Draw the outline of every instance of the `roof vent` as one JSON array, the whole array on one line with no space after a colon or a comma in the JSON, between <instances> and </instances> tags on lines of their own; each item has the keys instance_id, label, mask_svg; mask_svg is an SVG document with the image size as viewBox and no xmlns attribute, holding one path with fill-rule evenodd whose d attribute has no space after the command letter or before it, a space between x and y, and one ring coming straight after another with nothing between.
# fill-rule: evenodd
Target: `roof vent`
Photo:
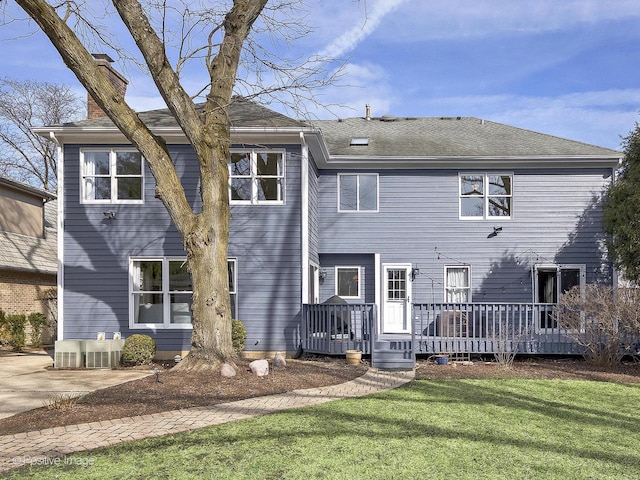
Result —
<instances>
[{"instance_id":1,"label":"roof vent","mask_svg":"<svg viewBox=\"0 0 640 480\"><path fill-rule=\"evenodd\" d=\"M384 116L380 117L380 120L384 122L393 122L397 120L397 117L396 117L392 115L382 115Z\"/></svg>"},{"instance_id":2,"label":"roof vent","mask_svg":"<svg viewBox=\"0 0 640 480\"><path fill-rule=\"evenodd\" d=\"M369 144L369 137L352 137L350 142L350 146L368 146Z\"/></svg>"}]
</instances>

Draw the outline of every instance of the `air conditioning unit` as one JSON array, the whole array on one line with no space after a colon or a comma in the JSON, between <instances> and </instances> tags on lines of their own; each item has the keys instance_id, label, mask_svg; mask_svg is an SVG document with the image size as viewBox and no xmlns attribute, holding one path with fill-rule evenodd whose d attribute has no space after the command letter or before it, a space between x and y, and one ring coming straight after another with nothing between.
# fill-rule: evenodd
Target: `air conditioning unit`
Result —
<instances>
[{"instance_id":1,"label":"air conditioning unit","mask_svg":"<svg viewBox=\"0 0 640 480\"><path fill-rule=\"evenodd\" d=\"M119 365L125 340L84 340L85 362L85 367L92 369L108 369L116 367Z\"/></svg>"},{"instance_id":2,"label":"air conditioning unit","mask_svg":"<svg viewBox=\"0 0 640 480\"><path fill-rule=\"evenodd\" d=\"M79 340L59 340L55 342L54 359L54 364L55 368L79 368L83 366L83 341Z\"/></svg>"},{"instance_id":3,"label":"air conditioning unit","mask_svg":"<svg viewBox=\"0 0 640 480\"><path fill-rule=\"evenodd\" d=\"M111 350L108 341L104 340L88 340L84 342L85 344L85 367L91 369L106 369L111 368Z\"/></svg>"}]
</instances>

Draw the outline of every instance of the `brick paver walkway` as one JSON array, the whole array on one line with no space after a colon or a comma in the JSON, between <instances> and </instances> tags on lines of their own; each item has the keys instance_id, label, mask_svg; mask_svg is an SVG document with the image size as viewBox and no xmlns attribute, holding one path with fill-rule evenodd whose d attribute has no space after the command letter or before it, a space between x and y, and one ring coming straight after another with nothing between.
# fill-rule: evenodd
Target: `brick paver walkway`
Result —
<instances>
[{"instance_id":1,"label":"brick paver walkway","mask_svg":"<svg viewBox=\"0 0 640 480\"><path fill-rule=\"evenodd\" d=\"M0 473L27 463L42 463L45 458L58 458L74 453L145 438L156 437L263 415L283 410L316 405L340 399L364 396L401 386L414 378L414 371L381 371L371 368L366 374L354 380L342 384L296 391L263 397L259 397L205 407L197 407L154 414L60 427L11 435L0 436Z\"/></svg>"}]
</instances>

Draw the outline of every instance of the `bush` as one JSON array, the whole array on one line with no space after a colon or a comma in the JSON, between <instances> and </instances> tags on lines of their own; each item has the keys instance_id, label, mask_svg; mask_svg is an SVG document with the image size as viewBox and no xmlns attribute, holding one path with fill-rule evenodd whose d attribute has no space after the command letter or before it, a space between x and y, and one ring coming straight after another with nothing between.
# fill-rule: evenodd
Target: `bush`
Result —
<instances>
[{"instance_id":1,"label":"bush","mask_svg":"<svg viewBox=\"0 0 640 480\"><path fill-rule=\"evenodd\" d=\"M47 321L46 316L41 313L33 313L29 315L28 320L32 328L31 339L31 345L34 347L41 347L42 343L42 338L43 328Z\"/></svg>"},{"instance_id":2,"label":"bush","mask_svg":"<svg viewBox=\"0 0 640 480\"><path fill-rule=\"evenodd\" d=\"M24 349L26 342L25 328L27 320L25 314L13 314L4 316L4 322L8 329L10 336L9 342L15 352L19 352Z\"/></svg>"},{"instance_id":3,"label":"bush","mask_svg":"<svg viewBox=\"0 0 640 480\"><path fill-rule=\"evenodd\" d=\"M6 319L4 312L0 309L0 345L9 345L11 337Z\"/></svg>"},{"instance_id":4,"label":"bush","mask_svg":"<svg viewBox=\"0 0 640 480\"><path fill-rule=\"evenodd\" d=\"M637 353L633 350L640 332L640 289L635 288L614 290L610 287L599 285L587 285L586 290L583 295L577 286L562 295L559 301L556 316L562 329L567 329L567 334L583 347L585 360L593 364L604 366L611 366L619 363L624 355Z\"/></svg>"},{"instance_id":5,"label":"bush","mask_svg":"<svg viewBox=\"0 0 640 480\"><path fill-rule=\"evenodd\" d=\"M125 339L122 355L124 363L138 365L150 364L155 356L156 348L156 343L154 339L147 335L135 334Z\"/></svg>"},{"instance_id":6,"label":"bush","mask_svg":"<svg viewBox=\"0 0 640 480\"><path fill-rule=\"evenodd\" d=\"M247 335L245 326L240 320L232 319L232 341L233 347L236 352L241 352L244 348Z\"/></svg>"}]
</instances>

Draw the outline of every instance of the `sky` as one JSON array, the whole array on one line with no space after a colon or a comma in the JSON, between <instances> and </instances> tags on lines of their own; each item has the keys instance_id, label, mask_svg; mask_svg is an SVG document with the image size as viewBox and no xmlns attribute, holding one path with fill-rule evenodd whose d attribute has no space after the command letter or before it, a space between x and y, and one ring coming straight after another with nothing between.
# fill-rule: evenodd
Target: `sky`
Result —
<instances>
[{"instance_id":1,"label":"sky","mask_svg":"<svg viewBox=\"0 0 640 480\"><path fill-rule=\"evenodd\" d=\"M306 21L314 31L291 43L274 47L293 57L319 55L337 58L345 65L339 84L315 92L320 102L332 106L329 110L310 108L318 118L339 118L365 116L365 105L370 105L373 116L389 115L418 117L473 116L518 127L615 149L621 149L621 138L629 133L640 118L640 0L394 0L306 0ZM0 25L0 76L68 84L82 93L82 88L45 37L26 22L5 20L20 17L17 7L9 2ZM126 99L138 111L163 107L149 78L137 71L126 69L130 81ZM198 73L184 83L196 85Z\"/></svg>"}]
</instances>

